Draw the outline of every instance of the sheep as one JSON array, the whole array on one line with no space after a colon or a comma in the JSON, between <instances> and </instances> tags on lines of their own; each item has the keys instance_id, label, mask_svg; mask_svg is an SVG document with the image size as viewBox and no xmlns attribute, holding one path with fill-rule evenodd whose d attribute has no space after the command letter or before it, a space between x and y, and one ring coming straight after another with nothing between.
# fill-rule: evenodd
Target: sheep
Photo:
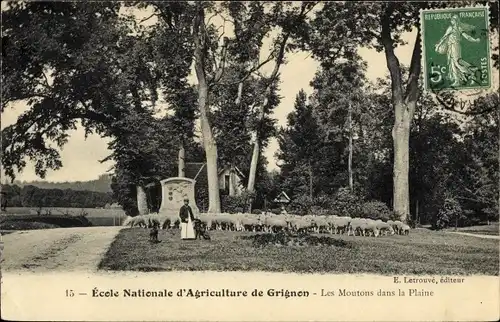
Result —
<instances>
[{"instance_id":1,"label":"sheep","mask_svg":"<svg viewBox=\"0 0 500 322\"><path fill-rule=\"evenodd\" d=\"M293 230L297 232L305 232L312 228L312 224L309 219L308 221L306 218L296 218L292 223Z\"/></svg>"},{"instance_id":2,"label":"sheep","mask_svg":"<svg viewBox=\"0 0 500 322\"><path fill-rule=\"evenodd\" d=\"M158 215L149 215L147 219L148 221L148 226L149 228L154 227L161 227L161 221Z\"/></svg>"},{"instance_id":3,"label":"sheep","mask_svg":"<svg viewBox=\"0 0 500 322\"><path fill-rule=\"evenodd\" d=\"M266 216L264 222L264 224L268 232L276 232L284 230L287 228L287 223L284 219L277 216L276 217Z\"/></svg>"},{"instance_id":4,"label":"sheep","mask_svg":"<svg viewBox=\"0 0 500 322\"><path fill-rule=\"evenodd\" d=\"M260 227L261 224L258 217L252 216L254 217L248 216L244 216L240 221L244 231L249 231L256 232L257 228Z\"/></svg>"},{"instance_id":5,"label":"sheep","mask_svg":"<svg viewBox=\"0 0 500 322\"><path fill-rule=\"evenodd\" d=\"M318 233L326 231L331 231L330 228L329 222L327 220L325 216L317 216L317 217L312 219L312 222L314 226L315 231Z\"/></svg>"},{"instance_id":6,"label":"sheep","mask_svg":"<svg viewBox=\"0 0 500 322\"><path fill-rule=\"evenodd\" d=\"M397 220L399 221L394 221L393 226L394 229L397 234L401 235L402 233L402 228L404 224L401 221Z\"/></svg>"},{"instance_id":7,"label":"sheep","mask_svg":"<svg viewBox=\"0 0 500 322\"><path fill-rule=\"evenodd\" d=\"M291 231L292 229L292 224L295 217L294 215L290 214L285 214L284 216L283 214L283 219L286 223L286 226L287 230Z\"/></svg>"},{"instance_id":8,"label":"sheep","mask_svg":"<svg viewBox=\"0 0 500 322\"><path fill-rule=\"evenodd\" d=\"M205 214L201 215L200 213L199 217L200 221L204 224L207 230L212 230L213 218L209 215Z\"/></svg>"},{"instance_id":9,"label":"sheep","mask_svg":"<svg viewBox=\"0 0 500 322\"><path fill-rule=\"evenodd\" d=\"M144 215L140 215L133 217L130 221L131 228L135 226L144 227L142 228L147 228L149 223L148 218Z\"/></svg>"},{"instance_id":10,"label":"sheep","mask_svg":"<svg viewBox=\"0 0 500 322\"><path fill-rule=\"evenodd\" d=\"M350 223L349 228L348 226L348 231L347 235L349 236L351 232L354 235L352 236L356 236L356 232L357 232L361 235L364 236L364 226L366 223L366 219L358 218L353 218Z\"/></svg>"},{"instance_id":11,"label":"sheep","mask_svg":"<svg viewBox=\"0 0 500 322\"><path fill-rule=\"evenodd\" d=\"M220 213L222 214L217 214L211 215L211 221L210 226L211 229L222 230L231 230L229 231L241 230L241 221L242 215L236 214Z\"/></svg>"},{"instance_id":12,"label":"sheep","mask_svg":"<svg viewBox=\"0 0 500 322\"><path fill-rule=\"evenodd\" d=\"M364 223L362 224L361 228L364 232L364 236L369 236L378 237L379 233L379 231L377 227L377 222L370 219L369 219Z\"/></svg>"},{"instance_id":13,"label":"sheep","mask_svg":"<svg viewBox=\"0 0 500 322\"><path fill-rule=\"evenodd\" d=\"M209 229L253 232L262 231L273 233L285 230L295 232L309 232L339 234L344 234L358 236L374 236L400 234L409 234L409 228L399 221L389 221L385 222L379 219L375 220L364 218L352 218L347 216L325 215L310 215L300 216L292 214L279 214L277 215L266 212L260 214L239 213L231 214L227 213L211 214L199 214L200 221ZM133 220L132 226L146 226L158 225L158 221L163 223L163 228L179 227L179 219L177 214L170 214L165 216L161 216L157 214L152 214L143 217L145 221L145 225L140 218L130 217L125 220L124 225L130 224Z\"/></svg>"},{"instance_id":14,"label":"sheep","mask_svg":"<svg viewBox=\"0 0 500 322\"><path fill-rule=\"evenodd\" d=\"M225 227L226 222L224 214L215 214L213 215L212 216L212 225L213 229L218 230L223 230Z\"/></svg>"},{"instance_id":15,"label":"sheep","mask_svg":"<svg viewBox=\"0 0 500 322\"><path fill-rule=\"evenodd\" d=\"M401 230L401 234L408 235L409 235L410 230L410 226L406 224L403 224Z\"/></svg>"},{"instance_id":16,"label":"sheep","mask_svg":"<svg viewBox=\"0 0 500 322\"><path fill-rule=\"evenodd\" d=\"M335 217L337 216L333 217L331 221L332 225L332 232L336 234L342 234L346 232L347 232L349 236L349 229L350 223L352 219L348 217Z\"/></svg>"},{"instance_id":17,"label":"sheep","mask_svg":"<svg viewBox=\"0 0 500 322\"><path fill-rule=\"evenodd\" d=\"M381 221L377 221L376 226L376 227L382 235L382 231L386 236L388 232L389 233L392 235L395 233L393 227L389 224Z\"/></svg>"},{"instance_id":18,"label":"sheep","mask_svg":"<svg viewBox=\"0 0 500 322\"><path fill-rule=\"evenodd\" d=\"M180 220L177 214L168 214L167 216L166 214L164 221L163 219L162 229L174 228L178 228L180 225Z\"/></svg>"},{"instance_id":19,"label":"sheep","mask_svg":"<svg viewBox=\"0 0 500 322\"><path fill-rule=\"evenodd\" d=\"M131 222L134 217L130 216L127 216L125 220L123 221L122 226L126 226L130 225Z\"/></svg>"}]
</instances>

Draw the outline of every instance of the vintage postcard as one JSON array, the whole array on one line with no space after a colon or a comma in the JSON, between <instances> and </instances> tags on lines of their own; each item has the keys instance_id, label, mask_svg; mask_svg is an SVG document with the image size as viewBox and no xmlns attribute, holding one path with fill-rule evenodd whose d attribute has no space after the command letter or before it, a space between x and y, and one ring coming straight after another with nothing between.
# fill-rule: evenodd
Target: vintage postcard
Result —
<instances>
[{"instance_id":1,"label":"vintage postcard","mask_svg":"<svg viewBox=\"0 0 500 322\"><path fill-rule=\"evenodd\" d=\"M136 1L7 1L1 3L2 53L0 172L0 311L2 320L43 321L486 321L500 319L499 258L500 146L498 1L437 2L349 1L340 2L302 1Z\"/></svg>"}]
</instances>

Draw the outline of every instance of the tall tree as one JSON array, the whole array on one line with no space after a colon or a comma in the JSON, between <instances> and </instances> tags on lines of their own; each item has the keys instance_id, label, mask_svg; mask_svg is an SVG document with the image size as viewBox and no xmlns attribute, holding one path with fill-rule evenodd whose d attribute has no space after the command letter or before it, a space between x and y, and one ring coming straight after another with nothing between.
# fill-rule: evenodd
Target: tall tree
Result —
<instances>
[{"instance_id":1,"label":"tall tree","mask_svg":"<svg viewBox=\"0 0 500 322\"><path fill-rule=\"evenodd\" d=\"M152 63L151 44L136 27L132 18L119 15L120 3L21 3L13 2L3 14L3 66L6 72L1 75L6 90L2 92L2 111L8 103L15 101L25 101L30 108L18 118L17 122L2 131L4 152L2 160L6 173L13 178L16 171L21 171L26 166L25 155L35 163L35 172L43 178L48 169L59 169L62 165L58 149L49 144L54 143L61 149L68 140L68 131L75 129L79 121L87 134L95 132L104 137L117 138L122 134L121 121L135 114L149 113L156 100L155 89L160 73L168 73L169 70L155 69ZM179 78L173 72L170 78Z\"/></svg>"},{"instance_id":2,"label":"tall tree","mask_svg":"<svg viewBox=\"0 0 500 322\"><path fill-rule=\"evenodd\" d=\"M347 3L326 3L318 13L312 25L314 31L311 37L307 39L308 47L323 63L329 64L337 59L341 55L348 59L354 58L357 46L362 45L374 47L379 51L384 50L387 66L391 75L392 103L395 113L395 117L393 129L394 153L394 210L402 215L404 221L409 212L409 192L408 175L409 167L408 148L410 125L418 96L418 80L420 73L420 33L417 32L411 63L409 76L406 84L402 77L401 67L394 50L402 42L401 35L403 31L407 31L418 25L419 11L423 4L418 3Z\"/></svg>"},{"instance_id":3,"label":"tall tree","mask_svg":"<svg viewBox=\"0 0 500 322\"><path fill-rule=\"evenodd\" d=\"M285 53L298 47L292 41L293 37L299 35L303 30L307 15L315 6L317 2L302 2L300 7L292 7L287 11L283 11L282 3L277 3L272 13L271 17L281 29L281 32L275 41L275 51L273 52L274 62L274 67L271 73L265 80L266 85L262 96L263 100L258 113L258 121L257 125L260 127L268 109L269 104L273 89L273 85L277 81L280 67L284 63ZM251 194L254 190L257 165L261 148L261 140L259 136L259 132L258 128L254 133L254 139L252 156L247 189Z\"/></svg>"},{"instance_id":4,"label":"tall tree","mask_svg":"<svg viewBox=\"0 0 500 322\"><path fill-rule=\"evenodd\" d=\"M280 166L282 174L289 181L286 185L290 187L295 187L293 191L289 191L293 194L300 192L307 193L312 200L316 189L314 185L315 180L315 173L319 161L323 157L319 154L323 145L323 136L311 105L307 104L307 94L302 90L296 95L294 110L287 116L287 127L280 130L278 140L279 146L279 150L276 154L277 158L282 162Z\"/></svg>"},{"instance_id":5,"label":"tall tree","mask_svg":"<svg viewBox=\"0 0 500 322\"><path fill-rule=\"evenodd\" d=\"M392 103L394 110L394 123L392 131L394 149L393 186L393 209L400 214L404 221L409 213L409 185L408 181L409 167L409 134L419 92L418 82L421 69L421 51L419 25L419 9L426 7L446 6L446 3L360 3L348 2L344 3L326 3L318 13L312 24L312 31L308 33L309 37L305 39L306 47L325 64L329 64L340 56L350 59L358 46L366 46L385 52L386 62L391 78L391 89ZM413 30L417 31L412 54L408 78L403 78L401 65L395 53L395 48L403 43L401 34Z\"/></svg>"},{"instance_id":6,"label":"tall tree","mask_svg":"<svg viewBox=\"0 0 500 322\"><path fill-rule=\"evenodd\" d=\"M366 99L365 90L365 79L364 74L366 67L363 63L355 60L341 61L332 63L329 67L324 66L316 73L315 77L311 83L314 89L312 97L313 105L321 127L326 134L325 137L326 142L330 149L336 149L342 153L338 156L344 157L344 151L349 152L345 157L347 162L341 159L337 165L348 164L343 172L347 172L347 183L350 183L350 178L354 181L352 167L352 154L355 147L353 145L354 137L359 138L363 136L363 126L361 121L362 111L370 110L371 106Z\"/></svg>"},{"instance_id":7,"label":"tall tree","mask_svg":"<svg viewBox=\"0 0 500 322\"><path fill-rule=\"evenodd\" d=\"M221 33L212 20L214 17L223 18L224 24L227 20L226 15L229 11L232 16L237 16L246 6L240 6L235 2L228 2L218 3L212 2L194 3L164 3L152 2L136 4L141 8L151 5L156 16L160 18L160 28L172 31L178 35L180 40L177 44L181 46L188 43L186 53L194 62L195 72L197 80L197 92L199 119L201 126L202 139L206 157L209 192L209 212L220 212L220 200L217 174L218 170L218 161L217 144L214 134L214 128L211 118L211 111L213 91L215 86L222 86L221 80L227 68L228 53L232 44L239 42L237 29L234 37L230 38L224 34L225 24ZM242 79L246 79L251 73L257 71L258 66L246 72Z\"/></svg>"}]
</instances>

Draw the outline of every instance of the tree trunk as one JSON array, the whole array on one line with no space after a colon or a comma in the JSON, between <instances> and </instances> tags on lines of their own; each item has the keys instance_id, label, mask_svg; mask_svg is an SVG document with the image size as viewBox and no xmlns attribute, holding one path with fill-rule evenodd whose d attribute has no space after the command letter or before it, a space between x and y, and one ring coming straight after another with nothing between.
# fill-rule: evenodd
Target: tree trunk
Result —
<instances>
[{"instance_id":1,"label":"tree trunk","mask_svg":"<svg viewBox=\"0 0 500 322\"><path fill-rule=\"evenodd\" d=\"M396 117L392 132L394 152L393 179L393 210L400 215L401 221L406 222L409 214L409 143L410 125L411 119L405 111L407 107L403 105L395 105Z\"/></svg>"},{"instance_id":2,"label":"tree trunk","mask_svg":"<svg viewBox=\"0 0 500 322\"><path fill-rule=\"evenodd\" d=\"M200 81L198 88L199 100L199 106L200 116L203 144L206 156L206 161L208 184L209 204L207 213L221 213L219 184L218 177L217 152L217 146L211 130L210 124L207 113L208 105L208 87L206 83Z\"/></svg>"},{"instance_id":3,"label":"tree trunk","mask_svg":"<svg viewBox=\"0 0 500 322\"><path fill-rule=\"evenodd\" d=\"M3 133L0 132L0 208L1 206L0 212L3 207L4 197L2 193L3 185L2 180L1 180L5 174L4 172L3 163ZM0 130L2 125L1 118L0 116L0 118ZM1 108L3 112L3 104Z\"/></svg>"},{"instance_id":4,"label":"tree trunk","mask_svg":"<svg viewBox=\"0 0 500 322\"><path fill-rule=\"evenodd\" d=\"M259 113L258 122L262 122L265 115L265 109L268 104L270 93L271 95L271 88L278 75L279 69L282 63L284 58L286 45L288 40L290 36L290 32L285 32L281 41L276 57L275 61L275 65L271 74L268 79L268 82L264 94L264 101L262 105ZM247 192L254 192L255 180L257 165L259 157L260 150L259 135L258 131L255 131L255 139L253 151L251 164L249 174L249 178L247 188ZM299 16L299 20L304 18L306 14L306 7L303 2ZM240 96L240 89L242 90L242 83L238 94Z\"/></svg>"},{"instance_id":5,"label":"tree trunk","mask_svg":"<svg viewBox=\"0 0 500 322\"><path fill-rule=\"evenodd\" d=\"M269 96L271 95L272 86L278 75L279 69L283 61L284 56L285 52L285 47L290 34L286 33L284 36L279 48L274 68L271 74L268 79L268 83L264 92L264 100L259 112L258 120L258 124L261 124L265 116L265 109L268 104L269 100ZM255 131L255 139L250 169L248 182L247 191L254 192L255 180L257 165L259 157L260 150L259 135L258 131Z\"/></svg>"},{"instance_id":6,"label":"tree trunk","mask_svg":"<svg viewBox=\"0 0 500 322\"><path fill-rule=\"evenodd\" d=\"M420 226L420 218L419 213L419 209L418 205L419 207L418 198L416 201L416 225L419 226Z\"/></svg>"},{"instance_id":7,"label":"tree trunk","mask_svg":"<svg viewBox=\"0 0 500 322\"><path fill-rule=\"evenodd\" d=\"M255 184L256 173L258 162L260 151L260 146L257 135L255 135L255 140L254 140L252 156L249 175L249 178L247 186L247 191L251 193L254 192Z\"/></svg>"},{"instance_id":8,"label":"tree trunk","mask_svg":"<svg viewBox=\"0 0 500 322\"><path fill-rule=\"evenodd\" d=\"M139 212L139 215L145 215L149 213L148 208L147 197L144 189L141 185L137 185L136 188L137 203L137 207Z\"/></svg>"},{"instance_id":9,"label":"tree trunk","mask_svg":"<svg viewBox=\"0 0 500 322\"><path fill-rule=\"evenodd\" d=\"M309 166L309 193L311 201L312 201L313 197L313 171L311 162L309 160L308 168Z\"/></svg>"},{"instance_id":10,"label":"tree trunk","mask_svg":"<svg viewBox=\"0 0 500 322\"><path fill-rule=\"evenodd\" d=\"M198 104L199 110L203 144L206 156L206 161L208 184L209 204L207 213L221 213L219 185L218 178L217 153L217 146L212 131L208 115L209 100L208 85L205 70L205 63L207 59L206 54L206 30L204 22L204 10L199 2L198 5L198 10L193 22L193 34L195 46L194 52L195 58L195 69L198 82Z\"/></svg>"},{"instance_id":11,"label":"tree trunk","mask_svg":"<svg viewBox=\"0 0 500 322\"><path fill-rule=\"evenodd\" d=\"M395 43L391 35L391 15L394 10L395 4L390 2L386 5L386 9L381 19L381 42L384 48L387 66L389 70L391 81L392 102L394 107L395 117L395 121L392 132L394 151L393 180L393 210L400 215L400 221L407 222L410 210L409 179L409 137L411 124L419 94L418 82L421 70L421 60L420 29L417 30L417 35L413 50L409 71L409 75L405 90L403 86L402 73L399 61L394 52Z\"/></svg>"},{"instance_id":12,"label":"tree trunk","mask_svg":"<svg viewBox=\"0 0 500 322\"><path fill-rule=\"evenodd\" d=\"M348 116L349 136L349 148L348 165L349 185L349 187L352 194L353 191L353 179L352 164L353 148L353 144L352 123L352 109L351 102L349 102Z\"/></svg>"},{"instance_id":13,"label":"tree trunk","mask_svg":"<svg viewBox=\"0 0 500 322\"><path fill-rule=\"evenodd\" d=\"M257 167L260 153L260 146L257 133L255 133L255 140L253 146L252 158L251 161L249 173L249 177L247 187L247 191L252 195L255 191L255 183ZM248 201L248 212L251 213L252 209L253 198L250 195L250 199Z\"/></svg>"},{"instance_id":14,"label":"tree trunk","mask_svg":"<svg viewBox=\"0 0 500 322\"><path fill-rule=\"evenodd\" d=\"M178 177L185 177L185 149L183 144L181 142L178 156Z\"/></svg>"}]
</instances>

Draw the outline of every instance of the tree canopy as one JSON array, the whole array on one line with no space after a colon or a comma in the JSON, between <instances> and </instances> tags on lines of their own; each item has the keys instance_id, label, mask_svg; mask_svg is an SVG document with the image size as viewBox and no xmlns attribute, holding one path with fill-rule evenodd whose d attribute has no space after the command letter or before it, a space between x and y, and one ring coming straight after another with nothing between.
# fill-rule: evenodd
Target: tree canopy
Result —
<instances>
[{"instance_id":1,"label":"tree canopy","mask_svg":"<svg viewBox=\"0 0 500 322\"><path fill-rule=\"evenodd\" d=\"M114 160L113 192L123 207L133 212L136 205L135 187L175 175L179 148L186 149L186 161L204 161L207 168L209 211L221 211L217 176L220 168L227 165L236 166L245 173L244 183L259 196L253 202L260 208L264 200L282 188L291 195L324 205L333 199L364 200L373 208L383 209L372 200L384 203L404 219L435 222L447 213L445 208L456 204L472 218L492 218L498 208L498 104L498 93L489 93L477 98L464 111L456 107L457 98L453 92L437 96L423 92L419 80L421 69L420 9L451 6L446 2L242 2L235 1L179 2L134 1L130 2L10 2L2 14L2 112L16 102L24 102L28 108L14 123L2 129L2 167L12 180L30 161L34 163L36 174L43 178L48 170L57 170L63 166L60 153L69 139L69 131L81 126L87 135L94 133L109 139L110 156L100 161ZM312 93L298 92L285 127L279 128L272 112L283 102L279 92L282 86L281 68L296 50L307 51L321 64L311 82ZM389 76L372 83L367 78L367 66L360 54L361 47L383 52ZM273 136L278 138L281 174L273 176L266 171L266 158L261 155ZM396 54L396 48L406 44L403 36L416 31L409 66L403 66ZM498 36L498 2L490 2L490 29ZM355 198L344 189L349 179L348 162L352 167ZM498 70L498 46L493 46L493 59ZM263 66L271 66L269 75L262 74ZM144 13L144 18L138 19L136 11Z\"/></svg>"}]
</instances>

